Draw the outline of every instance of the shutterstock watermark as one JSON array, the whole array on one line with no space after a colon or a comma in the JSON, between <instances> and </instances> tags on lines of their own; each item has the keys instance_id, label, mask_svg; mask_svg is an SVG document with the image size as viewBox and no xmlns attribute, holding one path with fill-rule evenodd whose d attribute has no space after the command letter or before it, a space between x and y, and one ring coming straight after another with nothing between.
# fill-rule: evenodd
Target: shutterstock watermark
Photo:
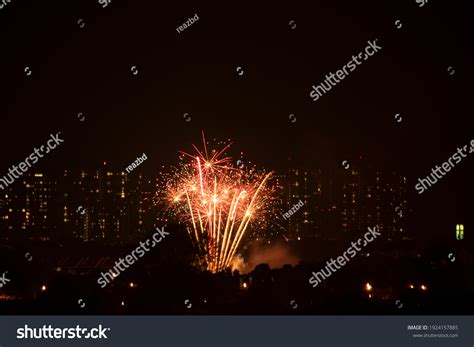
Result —
<instances>
[{"instance_id":1,"label":"shutterstock watermark","mask_svg":"<svg viewBox=\"0 0 474 347\"><path fill-rule=\"evenodd\" d=\"M22 328L18 328L16 338L19 339L83 339L108 339L106 332L112 330L109 328L103 328L101 324L96 328L82 328L78 325L74 328L54 328L50 325L46 326L30 328L27 324Z\"/></svg>"},{"instance_id":2,"label":"shutterstock watermark","mask_svg":"<svg viewBox=\"0 0 474 347\"><path fill-rule=\"evenodd\" d=\"M470 145L469 152L468 149L468 144L461 148L457 147L457 152L450 157L447 162L442 162L441 167L437 165L430 171L432 171L431 175L424 178L419 178L415 188L418 192L418 194L422 194L426 190L433 185L453 168L462 161L462 159L468 156L465 154L470 154L474 152L474 140L471 140Z\"/></svg>"},{"instance_id":3,"label":"shutterstock watermark","mask_svg":"<svg viewBox=\"0 0 474 347\"><path fill-rule=\"evenodd\" d=\"M325 77L325 81L317 85L318 86L313 85L310 93L310 97L316 102L323 94L325 94L331 90L333 86L335 86L342 81L345 77L349 76L349 73L354 71L358 65L362 65L362 59L363 62L383 48L377 45L378 38L372 41L368 41L368 44L365 48L364 52L362 52L357 55L353 55L351 60L339 70L337 70L335 74L331 72L327 75Z\"/></svg>"},{"instance_id":4,"label":"shutterstock watermark","mask_svg":"<svg viewBox=\"0 0 474 347\"><path fill-rule=\"evenodd\" d=\"M6 278L6 274L9 272L4 272L0 278L0 289L4 287L3 286L7 284L7 282L10 282L10 279Z\"/></svg>"},{"instance_id":5,"label":"shutterstock watermark","mask_svg":"<svg viewBox=\"0 0 474 347\"><path fill-rule=\"evenodd\" d=\"M35 147L33 152L22 162L19 163L18 166L12 165L9 170L8 174L0 178L0 188L3 190L11 184L20 177L32 167L32 165L37 163L41 157L43 159L43 153L47 154L61 144L64 140L58 137L61 132L59 132L55 135L51 134L50 137L51 137L46 143L47 146L43 145L38 149Z\"/></svg>"},{"instance_id":6,"label":"shutterstock watermark","mask_svg":"<svg viewBox=\"0 0 474 347\"><path fill-rule=\"evenodd\" d=\"M3 9L7 4L11 2L11 0L2 0L0 4L0 9Z\"/></svg>"},{"instance_id":7,"label":"shutterstock watermark","mask_svg":"<svg viewBox=\"0 0 474 347\"><path fill-rule=\"evenodd\" d=\"M152 235L151 240L147 238L146 242L140 241L140 246L139 246L131 252L131 254L125 256L125 259L119 258L119 260L115 262L115 266L109 270L105 273L101 272L101 277L98 278L97 283L103 288L107 286L114 278L119 276L121 272L125 271L130 266L134 264L138 259L138 257L144 257L145 253L150 251L151 249L146 246L154 247L164 239L169 233L164 231L165 225L160 229L156 228L157 232Z\"/></svg>"},{"instance_id":8,"label":"shutterstock watermark","mask_svg":"<svg viewBox=\"0 0 474 347\"><path fill-rule=\"evenodd\" d=\"M368 232L365 233L363 239L359 238L356 242L352 241L350 247L344 252L342 256L338 256L335 260L331 258L329 262L327 260L325 268L317 272L313 272L308 282L314 287L318 286L321 282L329 277L338 270L342 267L346 265L350 260L356 256L357 252L361 251L361 249L366 246L377 238L381 234L377 232L377 225L372 228L368 227ZM327 274L323 271L326 270ZM363 246L360 248L357 246ZM350 258L347 256L350 255Z\"/></svg>"}]
</instances>

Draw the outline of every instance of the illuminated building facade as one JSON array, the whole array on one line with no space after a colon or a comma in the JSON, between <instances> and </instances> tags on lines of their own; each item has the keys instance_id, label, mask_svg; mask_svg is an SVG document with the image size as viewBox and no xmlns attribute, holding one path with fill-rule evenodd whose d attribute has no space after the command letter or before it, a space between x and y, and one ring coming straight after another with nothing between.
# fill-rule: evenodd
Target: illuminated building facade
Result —
<instances>
[{"instance_id":1,"label":"illuminated building facade","mask_svg":"<svg viewBox=\"0 0 474 347\"><path fill-rule=\"evenodd\" d=\"M394 172L382 173L369 167L363 168L354 165L349 169L325 174L320 170L309 171L296 169L289 169L286 181L287 186L284 192L285 199L283 210L289 209L301 199L305 205L287 221L286 226L288 238L294 240L300 240L304 238L320 238L330 240L350 239L371 227L376 225L387 240L394 240L409 239L406 228L406 217L409 210L406 199L407 189L407 178Z\"/></svg>"},{"instance_id":2,"label":"illuminated building facade","mask_svg":"<svg viewBox=\"0 0 474 347\"><path fill-rule=\"evenodd\" d=\"M25 174L21 181L3 191L0 197L0 232L6 232L17 236L20 231L29 238L46 240L51 239L79 239L86 241L108 240L113 241L125 241L133 238L150 230L150 226L146 227L144 219L145 211L143 200L143 182L140 173L136 172L129 176L123 172L113 172L104 165L99 170L74 172L67 170L57 179L51 179L40 173L30 174Z\"/></svg>"},{"instance_id":3,"label":"illuminated building facade","mask_svg":"<svg viewBox=\"0 0 474 347\"><path fill-rule=\"evenodd\" d=\"M24 231L27 238L40 239L49 239L51 235L50 223L54 218L54 199L56 182L46 177L41 173L36 173L32 174L25 174L12 186L3 191L0 197L0 226L1 230L9 232L18 231Z\"/></svg>"}]
</instances>

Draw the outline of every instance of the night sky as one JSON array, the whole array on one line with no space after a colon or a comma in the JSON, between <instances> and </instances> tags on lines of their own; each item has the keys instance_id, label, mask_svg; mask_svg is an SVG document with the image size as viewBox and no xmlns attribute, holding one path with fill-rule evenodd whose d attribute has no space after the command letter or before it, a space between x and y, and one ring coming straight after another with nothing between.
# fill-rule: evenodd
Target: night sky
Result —
<instances>
[{"instance_id":1,"label":"night sky","mask_svg":"<svg viewBox=\"0 0 474 347\"><path fill-rule=\"evenodd\" d=\"M351 2L317 1L304 5L291 2L258 4L217 2L191 5L181 1L172 6L153 2L113 0L105 9L95 0L34 1L13 0L0 11L1 52L0 63L1 89L0 122L2 155L0 176L6 174L10 165L17 164L48 139L50 133L61 131L65 142L31 170L58 171L63 169L95 168L105 159L113 169L123 170L145 151L149 159L139 169L149 177L156 175L161 165L176 163L177 149L191 150L191 143L199 143L202 129L208 138L233 139L236 153L243 151L246 158L270 170L287 168L289 155L295 165L332 171L342 170L341 161L356 162L360 157L375 168L407 174L414 217L425 234L454 232L454 223L462 222L472 229L473 157L469 156L426 192L419 196L413 188L418 178L428 176L435 165L440 165L461 147L473 140L472 99L472 19L466 0L453 3L430 1L421 8L415 1L377 1ZM311 86L324 81L325 75L341 68L371 40L376 40L382 49L316 102L309 97ZM196 14L200 19L180 34L175 29ZM82 112L87 118L81 123L77 115ZM398 113L403 117L399 124L393 116ZM240 65L245 73L241 76L235 71ZM27 76L23 70L29 66L33 74ZM137 66L138 74L132 75L131 66ZM394 25L397 18L403 26L399 29ZM186 112L192 119L187 123L183 117ZM296 122L289 121L289 114L295 114ZM450 75L447 70L451 65L456 73ZM291 19L297 24L294 30L290 26Z\"/></svg>"}]
</instances>

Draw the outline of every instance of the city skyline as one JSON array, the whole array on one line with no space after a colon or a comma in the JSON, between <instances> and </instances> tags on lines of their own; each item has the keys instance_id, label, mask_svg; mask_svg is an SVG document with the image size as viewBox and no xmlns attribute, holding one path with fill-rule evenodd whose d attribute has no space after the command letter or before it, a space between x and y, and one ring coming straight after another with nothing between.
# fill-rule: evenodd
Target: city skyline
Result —
<instances>
[{"instance_id":1,"label":"city skyline","mask_svg":"<svg viewBox=\"0 0 474 347\"><path fill-rule=\"evenodd\" d=\"M114 172L104 162L98 169L90 171L83 170L77 171L65 170L63 175L49 175L42 173L28 173L17 183L17 187L11 187L0 194L0 211L1 231L32 230L50 233L49 237L60 229L65 236L69 233L82 240L105 239L121 238L142 235L155 224L161 209L152 207L153 179L145 179L140 171L129 174L122 172ZM410 211L407 201L406 177L393 172L386 174L367 168L352 168L348 170L341 169L335 176L323 170L309 171L301 169L290 169L286 172L275 172L275 180L280 183L275 193L278 201L273 229L265 230L263 237L292 239L305 238L342 239L373 224L380 225L381 230L387 229L387 239L402 239L410 236L402 234L406 224L406 216ZM290 218L283 218L284 212L300 199L304 204L302 209Z\"/></svg>"}]
</instances>

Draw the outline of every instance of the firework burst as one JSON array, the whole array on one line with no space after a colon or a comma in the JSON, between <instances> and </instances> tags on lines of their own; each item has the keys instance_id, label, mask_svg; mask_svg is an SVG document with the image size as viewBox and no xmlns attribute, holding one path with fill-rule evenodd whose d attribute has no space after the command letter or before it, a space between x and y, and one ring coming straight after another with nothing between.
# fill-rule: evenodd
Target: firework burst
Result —
<instances>
[{"instance_id":1,"label":"firework burst","mask_svg":"<svg viewBox=\"0 0 474 347\"><path fill-rule=\"evenodd\" d=\"M203 150L193 145L194 153L179 152L180 164L169 171L161 174L161 178L157 185L158 189L155 198L156 203L164 203L166 215L171 214L186 225L189 234L197 251L201 265L213 272L218 272L230 267L233 259L250 226L254 225L257 230L267 225L267 217L271 212L274 200L273 195L274 189L269 183L272 173L258 171L255 166L245 165L234 166L230 157L225 154L232 143L221 144L221 150L209 149L203 134Z\"/></svg>"}]
</instances>

